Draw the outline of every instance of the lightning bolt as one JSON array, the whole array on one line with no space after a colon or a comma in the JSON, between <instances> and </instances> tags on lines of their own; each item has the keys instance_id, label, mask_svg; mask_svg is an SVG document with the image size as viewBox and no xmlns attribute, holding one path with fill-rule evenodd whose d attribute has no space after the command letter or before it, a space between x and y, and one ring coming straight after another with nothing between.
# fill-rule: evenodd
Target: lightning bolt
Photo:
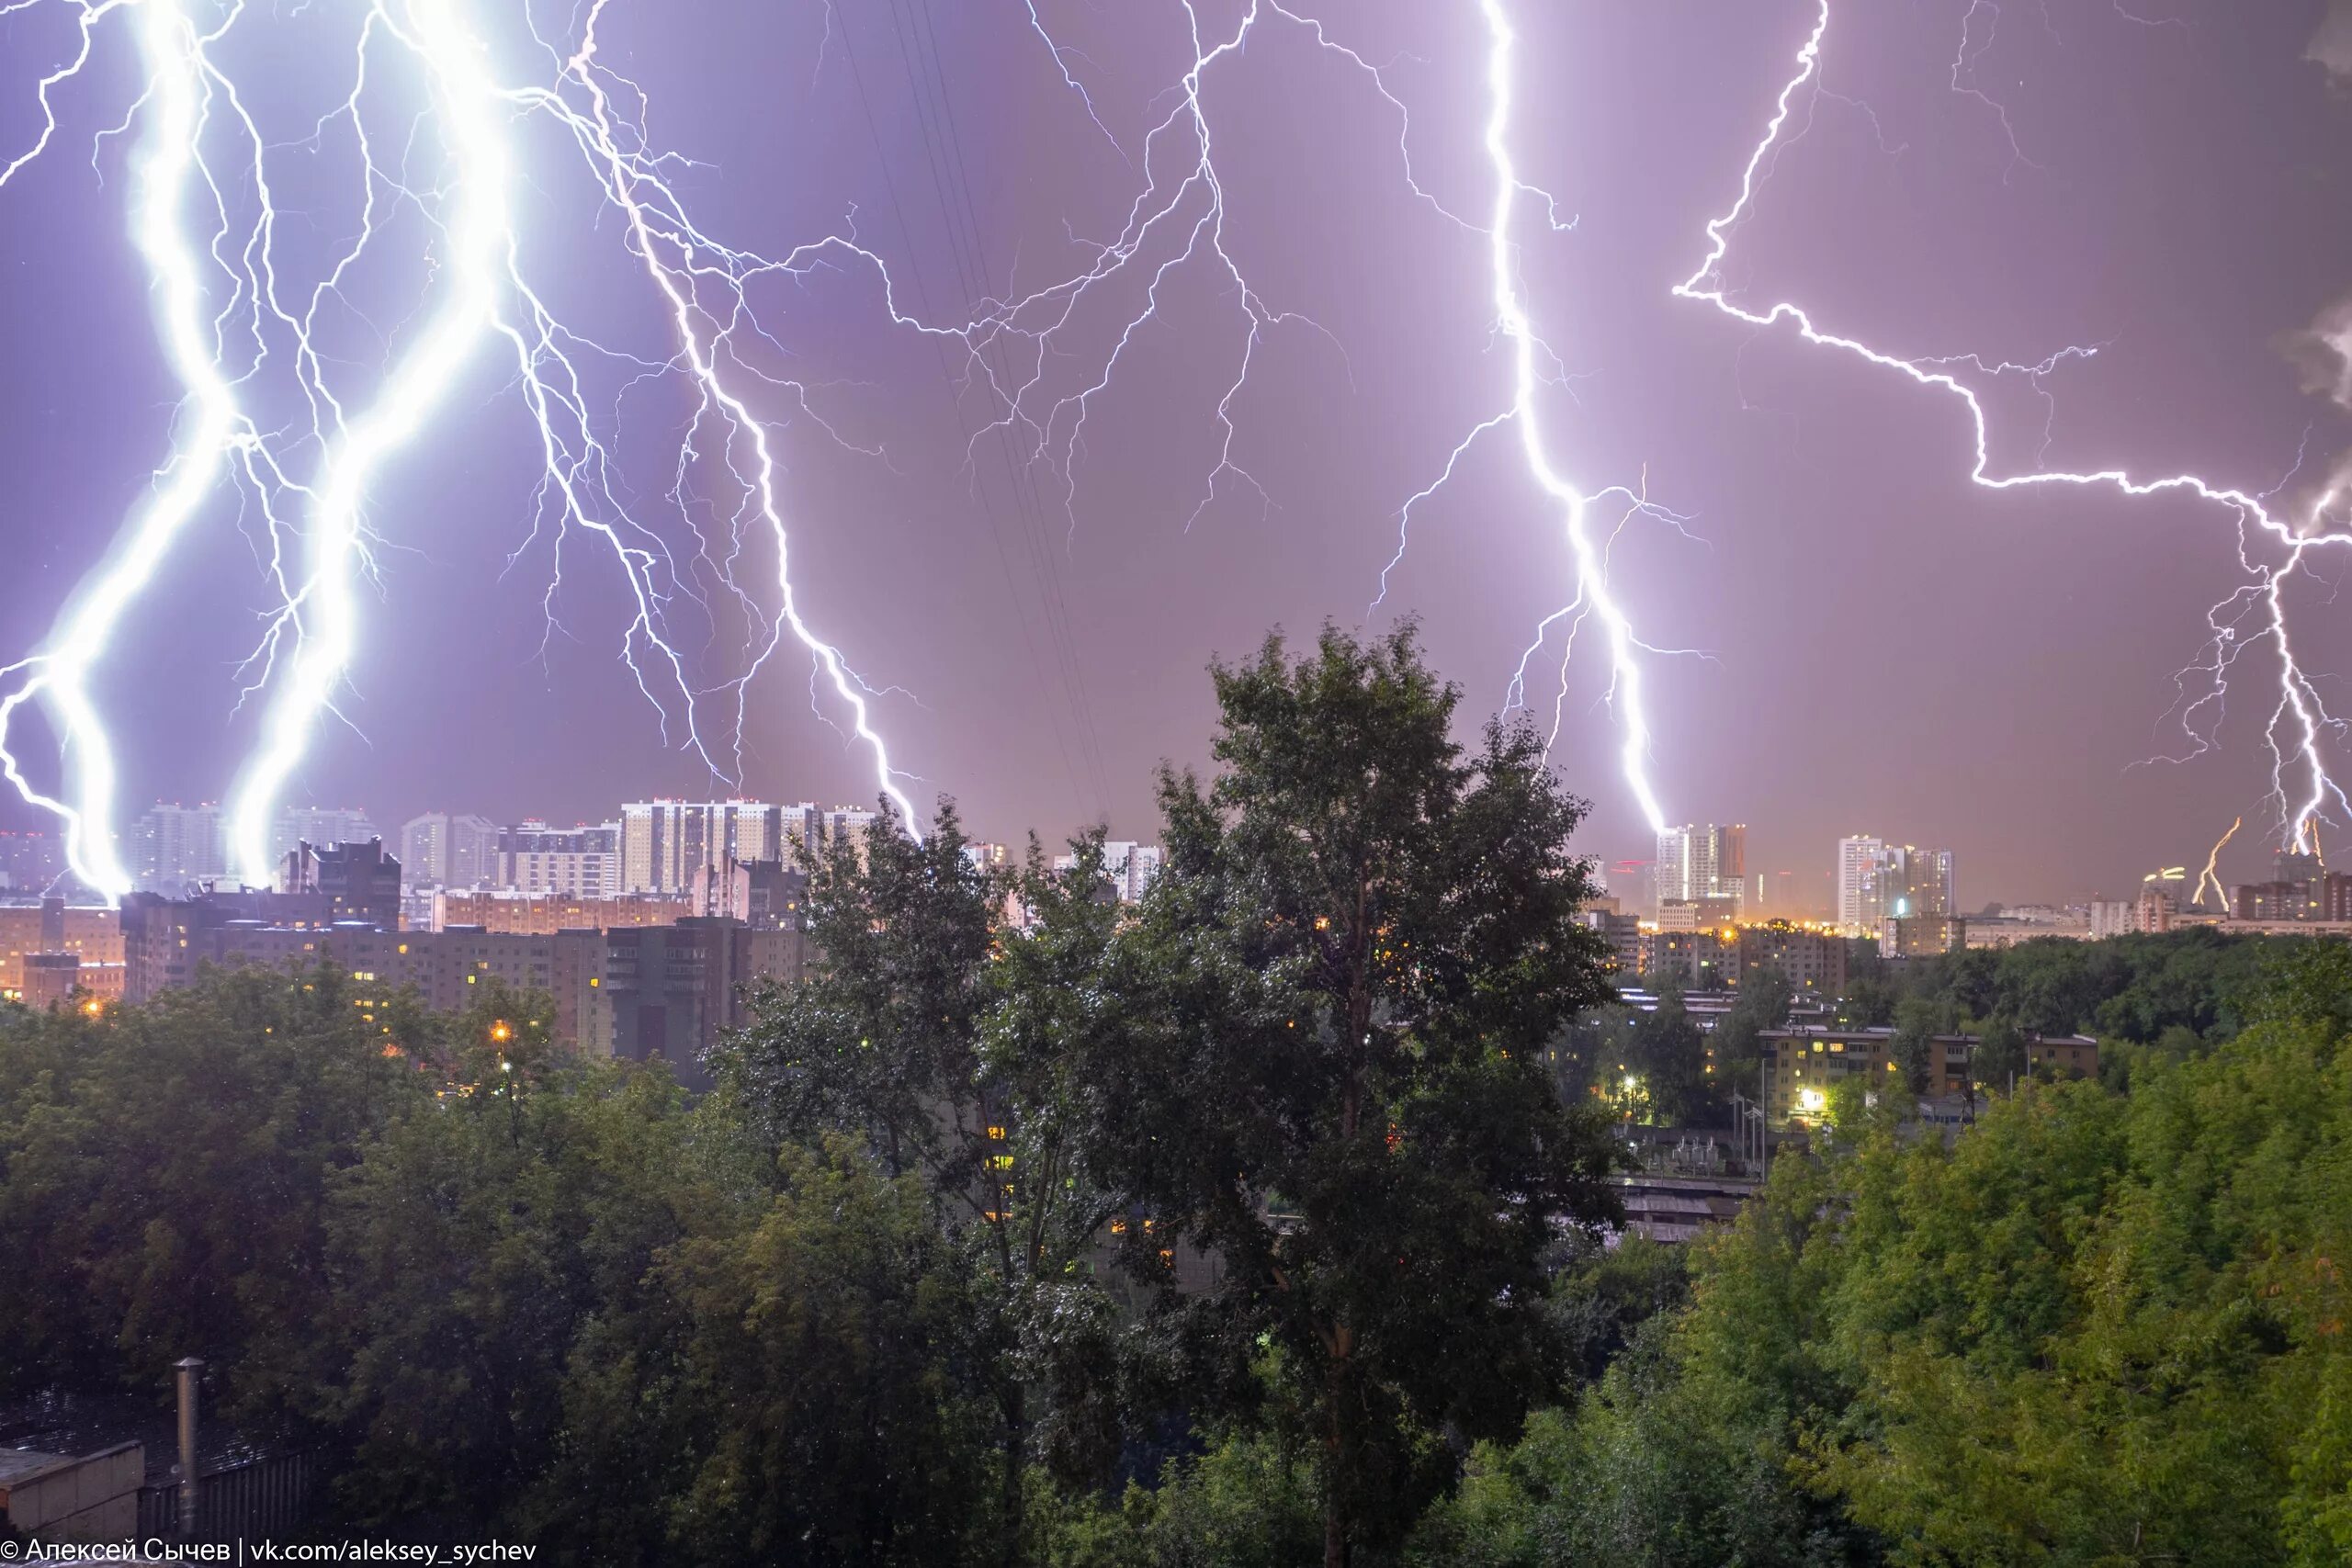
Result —
<instances>
[{"instance_id":1,"label":"lightning bolt","mask_svg":"<svg viewBox=\"0 0 2352 1568\"><path fill-rule=\"evenodd\" d=\"M2241 559L2253 581L2218 604L2207 618L2213 636L2211 659L2199 668L2212 678L2217 691L2191 706L2185 724L2205 701L2216 702L2229 669L2244 647L2233 605L2249 609L2259 622L2252 638L2270 643L2278 660L2278 697L2263 732L2272 762L2272 792L2283 843L2303 850L2330 802L2352 814L2352 804L2329 773L2321 747L2324 733L2340 730L2292 649L2285 592L2312 550L2352 543L2352 535L2328 532L2325 516L2341 497L2331 486L2297 518L2278 515L2265 497L2188 473L2143 479L2123 469L1994 471L1987 412L1977 390L1959 377L1962 365L1989 377L2019 370L2046 375L2066 357L2090 357L2095 347L2068 348L2034 367L1986 364L1974 356L1905 357L1822 328L1804 307L1785 299L1757 308L1733 299L1721 271L1734 231L1752 209L1758 187L1801 93L1818 88L1821 51L1831 22L1830 0L1819 0L1815 20L1778 96L1762 138L1749 152L1732 207L1705 224L1706 250L1695 270L1671 289L1675 297L1704 303L1758 331L1787 325L1807 344L1839 351L1954 399L1965 409L1973 434L1972 483L1993 491L2050 487L2104 489L2134 497L2183 491L2233 513L2241 538ZM2274 540L2281 552L2276 561L2256 561L2245 548L2257 533ZM1967 58L1967 22L1963 23L1962 53ZM2190 730L2201 748L2211 738ZM1970 18L1984 1L1972 0Z\"/></svg>"},{"instance_id":2,"label":"lightning bolt","mask_svg":"<svg viewBox=\"0 0 2352 1568\"><path fill-rule=\"evenodd\" d=\"M58 128L51 90L83 73L98 23L118 11L130 14L144 71L131 196L134 243L152 282L158 334L184 397L156 481L33 655L0 673L0 769L27 800L62 818L74 874L109 898L130 889L112 836L119 782L112 741L90 682L167 557L229 479L255 502L266 537L266 575L280 600L248 665L263 700L258 736L228 802L232 856L246 881L271 881L270 829L277 804L345 687L360 637L358 584L377 569L367 510L390 467L447 407L468 367L499 337L514 349L517 383L542 447L541 515L557 535L546 604L552 631L565 537L581 531L608 546L636 603L619 651L658 714L683 705L686 745L726 775L701 731L697 705L717 694L733 706L733 775L740 777L751 683L791 638L811 657L874 759L876 781L910 826L915 818L870 711L871 687L801 614L791 574L776 452L742 382L786 390L810 416L805 386L756 370L739 339L763 336L745 291L752 278L792 269L711 242L689 219L637 125L614 105L615 78L596 63L597 0L550 87L503 85L466 0L377 0L361 9L350 95L307 143L346 122L365 184L359 235L321 276L300 314L284 302L266 139L212 47L246 15L243 0L59 0L78 12L75 51L38 84L41 128L32 145L0 166L0 187L47 150ZM674 359L650 363L606 349L564 324L527 280L511 184L514 124L536 111L570 130L601 196L625 215L630 244L674 332ZM636 382L676 376L693 388L700 407L680 448L669 502L722 591L741 604L750 633L743 670L715 686L698 686L662 626L669 605L702 598L656 525L622 501L608 434L596 423L590 365L618 362ZM315 333L361 254L379 241L379 201L410 203L430 215L432 308L364 395L333 389ZM422 72L448 167L438 188L420 193L379 159L361 109L372 92L371 56L393 45ZM51 711L68 782L56 796L34 784L8 743L10 724L36 698ZM266 372L290 378L310 418L268 430L248 411ZM736 493L723 547L702 536L695 476L716 467ZM236 141L251 217L232 220L241 186L206 163L208 136L220 129ZM754 535L773 552L772 605L734 573ZM12 0L1 17L43 3Z\"/></svg>"},{"instance_id":3,"label":"lightning bolt","mask_svg":"<svg viewBox=\"0 0 2352 1568\"><path fill-rule=\"evenodd\" d=\"M2213 845L2199 875L2193 900L2201 906L2204 902L2205 889L2211 886L2217 907L2227 912L2229 905L2226 892L2217 874L2218 855L2243 826L2244 818L2234 818L2232 825Z\"/></svg>"},{"instance_id":4,"label":"lightning bolt","mask_svg":"<svg viewBox=\"0 0 2352 1568\"><path fill-rule=\"evenodd\" d=\"M1472 431L1449 457L1441 485L1472 439L1494 423L1507 422L1516 429L1527 473L1555 507L1573 566L1577 593L1570 604L1544 619L1513 683L1514 694L1522 693L1527 659L1540 647L1550 626L1565 617L1570 622L1566 649L1572 650L1575 629L1589 617L1599 622L1610 670L1606 695L1619 726L1619 763L1627 788L1653 834L1665 831L1667 818L1649 772L1650 732L1639 653L1679 651L1657 649L1639 637L1611 585L1607 544L1596 539L1589 514L1596 502L1615 493L1633 502L1617 527L1634 515L1656 511L1646 498L1614 487L1589 494L1561 472L1552 457L1542 419L1542 390L1562 379L1559 358L1537 333L1521 288L1515 236L1521 194L1543 194L1521 178L1511 149L1517 36L1501 0L1479 0L1487 36L1487 113L1482 142L1494 177L1493 207L1487 229L1490 285L1498 330L1511 345L1512 391L1505 412ZM1555 230L1561 227L1555 203L1544 194L1547 220Z\"/></svg>"},{"instance_id":5,"label":"lightning bolt","mask_svg":"<svg viewBox=\"0 0 2352 1568\"><path fill-rule=\"evenodd\" d=\"M11 668L18 682L0 700L0 766L26 800L55 814L64 824L67 859L77 878L110 897L131 887L110 833L119 776L110 737L89 693L89 678L119 626L238 455L254 453L259 442L222 364L205 309L199 252L183 220L195 186L211 183L197 154L207 109L198 37L179 5L151 0L138 11L137 41L149 73L144 100L150 129L133 172L131 210L134 243L153 281L157 326L167 363L185 390L170 455L150 494L127 520L107 557L54 625L40 652ZM72 765L66 799L52 798L30 784L6 739L18 708L36 696L47 701ZM57 125L49 92L87 64L95 25L126 0L80 6L78 50L74 59L40 81L43 129L36 143L0 172L3 186L48 147Z\"/></svg>"}]
</instances>

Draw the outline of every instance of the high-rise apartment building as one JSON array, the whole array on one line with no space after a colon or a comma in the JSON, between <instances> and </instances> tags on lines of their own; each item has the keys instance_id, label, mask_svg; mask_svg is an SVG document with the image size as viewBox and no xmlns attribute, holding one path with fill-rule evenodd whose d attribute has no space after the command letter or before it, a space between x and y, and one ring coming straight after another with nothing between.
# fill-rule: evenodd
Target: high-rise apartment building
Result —
<instances>
[{"instance_id":1,"label":"high-rise apartment building","mask_svg":"<svg viewBox=\"0 0 2352 1568\"><path fill-rule=\"evenodd\" d=\"M797 837L801 852L812 862L821 856L828 846L839 843L861 844L881 818L876 810L841 806L824 809L811 803L803 803L786 811L787 829Z\"/></svg>"},{"instance_id":2,"label":"high-rise apartment building","mask_svg":"<svg viewBox=\"0 0 2352 1568\"><path fill-rule=\"evenodd\" d=\"M282 863L284 857L304 842L320 849L345 843L366 843L381 836L364 808L332 808L314 806L283 810L275 820L272 845L272 861Z\"/></svg>"},{"instance_id":3,"label":"high-rise apartment building","mask_svg":"<svg viewBox=\"0 0 2352 1568\"><path fill-rule=\"evenodd\" d=\"M399 855L409 885L469 888L488 883L496 878L499 829L485 818L467 814L428 813L411 819L401 829Z\"/></svg>"},{"instance_id":4,"label":"high-rise apartment building","mask_svg":"<svg viewBox=\"0 0 2352 1568\"><path fill-rule=\"evenodd\" d=\"M1103 844L1103 872L1117 900L1126 904L1140 900L1160 871L1165 854L1161 846L1138 844L1133 841L1110 840ZM1065 873L1076 867L1076 856L1066 852L1053 858L1052 870Z\"/></svg>"},{"instance_id":5,"label":"high-rise apartment building","mask_svg":"<svg viewBox=\"0 0 2352 1568\"><path fill-rule=\"evenodd\" d=\"M62 835L36 832L0 831L0 881L16 892L41 892L67 873Z\"/></svg>"},{"instance_id":6,"label":"high-rise apartment building","mask_svg":"<svg viewBox=\"0 0 2352 1568\"><path fill-rule=\"evenodd\" d=\"M1657 904L1730 899L1736 907L1745 893L1745 825L1710 825L1672 828L1660 833L1656 865Z\"/></svg>"},{"instance_id":7,"label":"high-rise apartment building","mask_svg":"<svg viewBox=\"0 0 2352 1568\"><path fill-rule=\"evenodd\" d=\"M1957 910L1952 852L1892 844L1874 837L1853 835L1838 842L1836 923L1851 932L1875 935L1883 919L1951 916Z\"/></svg>"},{"instance_id":8,"label":"high-rise apartment building","mask_svg":"<svg viewBox=\"0 0 2352 1568\"><path fill-rule=\"evenodd\" d=\"M179 895L193 886L210 882L227 875L225 835L219 807L208 803L192 807L161 802L137 820L132 831L134 881L138 890Z\"/></svg>"},{"instance_id":9,"label":"high-rise apartment building","mask_svg":"<svg viewBox=\"0 0 2352 1568\"><path fill-rule=\"evenodd\" d=\"M623 892L620 822L555 829L540 819L528 819L498 833L492 875L498 886L522 893L560 896L566 898L613 898Z\"/></svg>"},{"instance_id":10,"label":"high-rise apartment building","mask_svg":"<svg viewBox=\"0 0 2352 1568\"><path fill-rule=\"evenodd\" d=\"M777 860L786 857L785 811L775 805L736 798L722 802L697 803L666 800L625 804L620 823L621 881L623 892L690 892L696 874L731 860L748 862Z\"/></svg>"}]
</instances>

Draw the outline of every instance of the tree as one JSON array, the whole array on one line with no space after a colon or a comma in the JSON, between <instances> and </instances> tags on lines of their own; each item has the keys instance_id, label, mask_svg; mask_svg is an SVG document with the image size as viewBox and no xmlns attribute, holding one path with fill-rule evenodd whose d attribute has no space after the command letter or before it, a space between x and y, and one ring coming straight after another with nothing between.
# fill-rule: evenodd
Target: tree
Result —
<instances>
[{"instance_id":1,"label":"tree","mask_svg":"<svg viewBox=\"0 0 2352 1568\"><path fill-rule=\"evenodd\" d=\"M1759 1092L1764 1032L1784 1027L1790 1016L1793 991L1780 969L1767 965L1743 977L1732 1007L1717 1021L1712 1034L1718 1092L1737 1091L1754 1099Z\"/></svg>"},{"instance_id":2,"label":"tree","mask_svg":"<svg viewBox=\"0 0 2352 1568\"><path fill-rule=\"evenodd\" d=\"M1980 1027L1977 1045L1972 1055L1972 1083L1987 1093L2006 1094L2028 1074L2029 1064L2023 1033L2005 1017L1996 1015Z\"/></svg>"},{"instance_id":3,"label":"tree","mask_svg":"<svg viewBox=\"0 0 2352 1568\"><path fill-rule=\"evenodd\" d=\"M1654 1010L1635 1017L1632 1032L1631 1059L1639 1087L1650 1108L1650 1119L1664 1126L1690 1125L1705 1122L1715 1102L1708 1075L1707 1035L1690 1016L1679 993L1661 994Z\"/></svg>"},{"instance_id":4,"label":"tree","mask_svg":"<svg viewBox=\"0 0 2352 1568\"><path fill-rule=\"evenodd\" d=\"M904 834L886 800L876 826L862 845L836 844L814 869L809 891L811 973L799 986L769 988L755 1000L755 1023L724 1049L721 1071L786 1148L816 1149L841 1136L859 1139L889 1176L915 1178L968 1286L957 1297L972 1314L966 1373L986 1390L996 1412L998 1538L1007 1558L1023 1550L1025 1471L1039 1458L1065 1475L1107 1470L1119 1450L1115 1331L1110 1302L1079 1259L1111 1213L1072 1142L1072 1108L1089 1087L1074 1077L1075 1038L1091 1026L1083 982L1094 972L1118 915L1103 888L1101 830L1080 839L1072 870L1053 874L1035 844L1016 889L972 863L953 805L943 804L926 839ZM1029 915L1022 929L1004 928L999 914L1013 890Z\"/></svg>"},{"instance_id":5,"label":"tree","mask_svg":"<svg viewBox=\"0 0 2352 1568\"><path fill-rule=\"evenodd\" d=\"M1141 1216L1125 1234L1125 1258L1228 1369L1260 1366L1265 1417L1312 1445L1327 1564L1345 1563L1352 1547L1395 1539L1452 1470L1431 1433L1505 1434L1549 1381L1542 1261L1559 1220L1597 1220L1611 1212L1611 1144L1593 1112L1564 1107L1544 1078L1544 1050L1567 1018L1611 997L1602 942L1571 918L1591 891L1589 868L1565 848L1584 807L1555 784L1532 729L1491 723L1470 756L1450 735L1459 694L1425 669L1410 626L1366 645L1331 628L1295 664L1278 634L1250 664L1212 667L1221 713L1215 783L1163 773L1168 863L1135 919L1110 942L1097 984L1106 1005L1081 1048L1088 1165ZM1174 1249L1190 1245L1215 1258L1216 1283L1183 1302L1166 1284Z\"/></svg>"},{"instance_id":6,"label":"tree","mask_svg":"<svg viewBox=\"0 0 2352 1568\"><path fill-rule=\"evenodd\" d=\"M655 1283L656 1266L688 1238L741 1235L770 1184L724 1103L693 1105L662 1067L618 1064L500 1072L503 1058L483 1060L481 1076L382 1132L335 1191L329 1220L334 1310L317 1330L340 1353L319 1399L349 1442L356 1462L345 1487L352 1517L378 1521L414 1513L520 1529L554 1545L582 1540L576 1495L595 1498L597 1562L626 1562L655 1549L663 1535L659 1500L717 1421L654 1441L646 1413L663 1402L640 1381L618 1430L639 1441L620 1470L580 1462L605 1439L604 1423L583 1424L578 1382L647 1370L667 1350L679 1308ZM511 1046L520 1031L495 1038L500 1014L481 1032L485 1047Z\"/></svg>"},{"instance_id":7,"label":"tree","mask_svg":"<svg viewBox=\"0 0 2352 1568\"><path fill-rule=\"evenodd\" d=\"M689 1397L712 1421L711 1449L673 1506L673 1533L697 1563L952 1564L974 1562L1012 1525L987 1506L990 1417L984 1397L958 1370L977 1353L961 1258L935 1224L931 1197L913 1176L892 1177L860 1141L836 1134L813 1150L787 1146L780 1156L784 1188L747 1238L704 1238L684 1243L662 1269L690 1324Z\"/></svg>"},{"instance_id":8,"label":"tree","mask_svg":"<svg viewBox=\"0 0 2352 1568\"><path fill-rule=\"evenodd\" d=\"M1894 1036L1890 1043L1890 1056L1899 1066L1906 1088L1913 1096L1925 1096L1939 1085L1932 1085L1935 1038L1951 1031L1951 1023L1946 1004L1923 996L1905 997L1896 1007Z\"/></svg>"},{"instance_id":9,"label":"tree","mask_svg":"<svg viewBox=\"0 0 2352 1568\"><path fill-rule=\"evenodd\" d=\"M208 1360L214 1396L232 1417L264 1432L302 1415L310 1382L332 1350L318 1342L330 1295L326 1225L329 1194L377 1130L429 1099L429 1085L406 1056L392 1056L349 976L324 965L309 971L215 973L142 1007L40 1014L16 1010L0 1029L0 1314L12 1326L0 1355L0 1386L167 1389L173 1361L191 1354ZM400 1009L403 1042L428 1043L424 1020Z\"/></svg>"}]
</instances>

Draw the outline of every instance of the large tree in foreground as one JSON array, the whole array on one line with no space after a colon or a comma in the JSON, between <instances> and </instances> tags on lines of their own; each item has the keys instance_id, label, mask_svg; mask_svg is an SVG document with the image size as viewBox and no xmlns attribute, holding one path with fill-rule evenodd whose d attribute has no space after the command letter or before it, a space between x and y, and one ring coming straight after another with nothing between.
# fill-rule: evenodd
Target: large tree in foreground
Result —
<instances>
[{"instance_id":1,"label":"large tree in foreground","mask_svg":"<svg viewBox=\"0 0 2352 1568\"><path fill-rule=\"evenodd\" d=\"M1592 891L1588 867L1566 845L1585 807L1559 788L1530 728L1490 723L1474 752L1453 738L1459 692L1426 669L1409 626L1364 645L1332 628L1296 661L1278 635L1247 665L1213 668L1221 713L1215 782L1163 774L1168 865L1141 908L1105 953L1095 1026L1070 1034L1091 1058L1075 1077L1090 1088L1085 1164L1138 1210L1123 1235L1133 1265L1166 1270L1170 1308L1234 1367L1254 1359L1269 1419L1313 1454L1324 1511L1327 1563L1396 1535L1453 1468L1443 1440L1510 1431L1550 1381L1542 1258L1562 1224L1608 1213L1611 1146L1600 1121L1563 1105L1546 1080L1543 1049L1567 1017L1611 998L1602 942L1571 918ZM1215 1284L1177 1299L1170 1267L1185 1247L1210 1259Z\"/></svg>"}]
</instances>

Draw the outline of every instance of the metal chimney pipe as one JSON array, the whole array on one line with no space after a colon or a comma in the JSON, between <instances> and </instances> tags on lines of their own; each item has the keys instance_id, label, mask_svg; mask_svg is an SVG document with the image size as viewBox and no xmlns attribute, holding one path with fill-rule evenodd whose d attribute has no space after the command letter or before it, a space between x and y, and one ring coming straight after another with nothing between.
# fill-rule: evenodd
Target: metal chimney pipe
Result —
<instances>
[{"instance_id":1,"label":"metal chimney pipe","mask_svg":"<svg viewBox=\"0 0 2352 1568\"><path fill-rule=\"evenodd\" d=\"M195 1536L198 1521L197 1430L198 1419L198 1378L205 1361L190 1356L175 1362L180 1480L179 1484L178 1534L184 1539Z\"/></svg>"}]
</instances>

